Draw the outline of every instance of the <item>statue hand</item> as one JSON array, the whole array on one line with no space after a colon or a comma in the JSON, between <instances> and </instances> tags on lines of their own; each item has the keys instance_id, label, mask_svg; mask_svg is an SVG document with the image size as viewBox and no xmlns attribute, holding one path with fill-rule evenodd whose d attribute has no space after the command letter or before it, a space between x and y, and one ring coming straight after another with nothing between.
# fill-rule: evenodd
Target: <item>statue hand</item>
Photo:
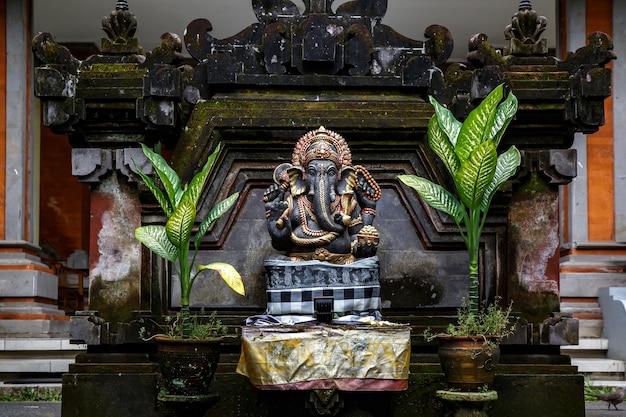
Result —
<instances>
[{"instance_id":1,"label":"statue hand","mask_svg":"<svg viewBox=\"0 0 626 417\"><path fill-rule=\"evenodd\" d=\"M274 201L265 204L266 212L266 217L269 233L272 238L273 244L277 248L277 242L288 240L291 233L291 223L289 219L290 211L288 203L284 201Z\"/></svg>"},{"instance_id":2,"label":"statue hand","mask_svg":"<svg viewBox=\"0 0 626 417\"><path fill-rule=\"evenodd\" d=\"M335 223L345 225L343 226L348 226L351 220L350 216L347 216L339 212L338 212L334 214L333 219Z\"/></svg>"},{"instance_id":3,"label":"statue hand","mask_svg":"<svg viewBox=\"0 0 626 417\"><path fill-rule=\"evenodd\" d=\"M278 200L284 200L285 189L277 184L271 184L265 191L263 197L263 201L266 203Z\"/></svg>"},{"instance_id":4,"label":"statue hand","mask_svg":"<svg viewBox=\"0 0 626 417\"><path fill-rule=\"evenodd\" d=\"M373 256L376 254L377 249L379 242L379 235L377 229L372 226L364 226L358 234L356 240L353 244L353 255L357 258L363 258Z\"/></svg>"},{"instance_id":5,"label":"statue hand","mask_svg":"<svg viewBox=\"0 0 626 417\"><path fill-rule=\"evenodd\" d=\"M364 177L360 176L359 178L358 185L355 190L355 196L359 205L362 207L366 207L375 208L376 204L374 197L377 196L377 192L380 193L380 191L373 187L368 183Z\"/></svg>"},{"instance_id":6,"label":"statue hand","mask_svg":"<svg viewBox=\"0 0 626 417\"><path fill-rule=\"evenodd\" d=\"M285 213L288 208L287 202L283 201L273 201L265 204L266 214L267 219L275 221L279 219Z\"/></svg>"}]
</instances>

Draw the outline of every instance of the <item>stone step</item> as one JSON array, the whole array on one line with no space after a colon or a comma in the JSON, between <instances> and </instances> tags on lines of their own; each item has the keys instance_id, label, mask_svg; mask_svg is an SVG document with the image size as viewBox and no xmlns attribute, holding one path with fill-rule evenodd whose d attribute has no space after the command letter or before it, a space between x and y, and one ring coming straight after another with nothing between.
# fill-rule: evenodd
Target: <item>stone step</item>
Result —
<instances>
[{"instance_id":1,"label":"stone step","mask_svg":"<svg viewBox=\"0 0 626 417\"><path fill-rule=\"evenodd\" d=\"M0 373L15 374L30 373L34 374L61 373L65 373L69 371L69 365L75 362L75 356L67 358L0 358Z\"/></svg>"},{"instance_id":2,"label":"stone step","mask_svg":"<svg viewBox=\"0 0 626 417\"><path fill-rule=\"evenodd\" d=\"M600 305L596 302L561 302L560 306L561 312L565 313L576 314L597 314L602 312Z\"/></svg>"},{"instance_id":3,"label":"stone step","mask_svg":"<svg viewBox=\"0 0 626 417\"><path fill-rule=\"evenodd\" d=\"M583 255L577 254L575 255L567 255L560 258L560 266L564 269L578 269L603 268L608 271L619 272L626 271L626 255Z\"/></svg>"},{"instance_id":4,"label":"stone step","mask_svg":"<svg viewBox=\"0 0 626 417\"><path fill-rule=\"evenodd\" d=\"M86 350L87 346L79 344L71 344L68 338L5 338L0 341L0 373L5 374L22 374L27 373L36 374L61 373L68 372L69 368L69 364L74 363L76 355Z\"/></svg>"},{"instance_id":5,"label":"stone step","mask_svg":"<svg viewBox=\"0 0 626 417\"><path fill-rule=\"evenodd\" d=\"M592 386L597 387L613 387L617 389L622 387L626 388L626 380L621 381L617 380L604 380L599 379L595 380L589 380L585 383L587 383Z\"/></svg>"},{"instance_id":6,"label":"stone step","mask_svg":"<svg viewBox=\"0 0 626 417\"><path fill-rule=\"evenodd\" d=\"M62 393L62 384L60 376L57 382L52 382L48 380L39 380L28 378L20 379L20 378L3 381L0 381L0 395L18 395L22 393L26 390L30 392L36 392L43 395L58 394ZM10 414L8 415L12 416L15 414Z\"/></svg>"},{"instance_id":7,"label":"stone step","mask_svg":"<svg viewBox=\"0 0 626 417\"><path fill-rule=\"evenodd\" d=\"M621 373L623 378L623 374L625 370L624 361L605 358L571 358L571 362L572 366L576 366L578 368L578 372L583 373L605 373L610 374Z\"/></svg>"},{"instance_id":8,"label":"stone step","mask_svg":"<svg viewBox=\"0 0 626 417\"><path fill-rule=\"evenodd\" d=\"M0 340L0 353L5 352L30 351L82 351L86 350L87 346L83 344L71 344L69 339L45 338L5 338Z\"/></svg>"},{"instance_id":9,"label":"stone step","mask_svg":"<svg viewBox=\"0 0 626 417\"><path fill-rule=\"evenodd\" d=\"M601 338L603 335L603 319L580 319L579 322L579 338Z\"/></svg>"},{"instance_id":10,"label":"stone step","mask_svg":"<svg viewBox=\"0 0 626 417\"><path fill-rule=\"evenodd\" d=\"M572 351L601 351L605 352L608 348L608 339L604 338L579 338L579 343L576 345L566 345L561 347L561 351L568 351L568 353Z\"/></svg>"},{"instance_id":11,"label":"stone step","mask_svg":"<svg viewBox=\"0 0 626 417\"><path fill-rule=\"evenodd\" d=\"M560 307L562 313L569 314L574 318L583 319L602 319L602 310L598 302L561 302Z\"/></svg>"},{"instance_id":12,"label":"stone step","mask_svg":"<svg viewBox=\"0 0 626 417\"><path fill-rule=\"evenodd\" d=\"M626 273L610 272L562 272L560 275L560 296L565 298L588 297L598 297L598 289L608 287L626 287Z\"/></svg>"}]
</instances>

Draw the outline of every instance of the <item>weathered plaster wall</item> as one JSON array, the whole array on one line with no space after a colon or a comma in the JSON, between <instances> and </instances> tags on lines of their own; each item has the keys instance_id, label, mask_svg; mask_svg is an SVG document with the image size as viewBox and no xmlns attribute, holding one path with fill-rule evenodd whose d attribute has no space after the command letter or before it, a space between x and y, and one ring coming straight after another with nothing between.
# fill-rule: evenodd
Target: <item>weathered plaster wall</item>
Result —
<instances>
[{"instance_id":1,"label":"weathered plaster wall","mask_svg":"<svg viewBox=\"0 0 626 417\"><path fill-rule=\"evenodd\" d=\"M134 229L140 225L140 207L137 190L132 184L128 184L118 172L114 172L105 178L92 190L91 221L92 238L90 252L90 309L97 311L113 325L129 317L131 311L139 309L140 299L141 244L134 238Z\"/></svg>"},{"instance_id":2,"label":"weathered plaster wall","mask_svg":"<svg viewBox=\"0 0 626 417\"><path fill-rule=\"evenodd\" d=\"M509 263L509 284L515 311L521 311L523 316L531 322L540 323L553 312L560 311L558 290L559 280L558 269L560 244L558 206L559 198L558 189L550 186L537 173L533 173L520 188L511 201L509 239L510 252ZM534 213L529 217L528 213Z\"/></svg>"}]
</instances>

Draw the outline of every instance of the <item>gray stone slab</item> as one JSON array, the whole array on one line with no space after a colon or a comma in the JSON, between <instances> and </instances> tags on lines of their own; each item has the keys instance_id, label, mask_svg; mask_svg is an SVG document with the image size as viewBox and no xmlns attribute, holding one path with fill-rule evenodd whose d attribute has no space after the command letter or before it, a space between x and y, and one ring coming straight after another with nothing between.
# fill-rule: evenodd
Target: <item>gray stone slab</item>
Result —
<instances>
[{"instance_id":1,"label":"gray stone slab","mask_svg":"<svg viewBox=\"0 0 626 417\"><path fill-rule=\"evenodd\" d=\"M598 297L598 288L613 287L622 287L626 286L626 273L562 273L560 277L560 295L563 297Z\"/></svg>"},{"instance_id":2,"label":"gray stone slab","mask_svg":"<svg viewBox=\"0 0 626 417\"><path fill-rule=\"evenodd\" d=\"M604 335L609 341L607 353L607 357L624 361L626 360L626 332L623 331L626 327L626 287L615 287L611 288L599 288L599 303L602 309L604 324L603 331Z\"/></svg>"},{"instance_id":3,"label":"gray stone slab","mask_svg":"<svg viewBox=\"0 0 626 417\"><path fill-rule=\"evenodd\" d=\"M626 255L567 255L569 256L562 257L560 262L562 267L564 266L571 267L622 267L626 266ZM615 244L615 249L620 249L622 248Z\"/></svg>"},{"instance_id":4,"label":"gray stone slab","mask_svg":"<svg viewBox=\"0 0 626 417\"><path fill-rule=\"evenodd\" d=\"M41 297L56 300L58 296L58 276L46 272L35 270L5 270L0 276L0 297Z\"/></svg>"},{"instance_id":5,"label":"gray stone slab","mask_svg":"<svg viewBox=\"0 0 626 417\"><path fill-rule=\"evenodd\" d=\"M12 320L0 320L0 333L5 338L15 337L48 338L64 338L69 339L69 321L61 320Z\"/></svg>"},{"instance_id":6,"label":"gray stone slab","mask_svg":"<svg viewBox=\"0 0 626 417\"><path fill-rule=\"evenodd\" d=\"M65 311L58 309L56 305L34 302L23 303L13 302L0 302L0 312L10 314L39 314L58 315L62 316L65 315Z\"/></svg>"}]
</instances>

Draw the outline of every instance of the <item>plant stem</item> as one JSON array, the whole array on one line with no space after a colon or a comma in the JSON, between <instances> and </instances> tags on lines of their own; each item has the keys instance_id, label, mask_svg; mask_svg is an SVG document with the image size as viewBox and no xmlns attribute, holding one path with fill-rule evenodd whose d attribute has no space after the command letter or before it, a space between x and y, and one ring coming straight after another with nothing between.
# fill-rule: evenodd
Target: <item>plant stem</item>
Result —
<instances>
[{"instance_id":1,"label":"plant stem","mask_svg":"<svg viewBox=\"0 0 626 417\"><path fill-rule=\"evenodd\" d=\"M182 335L183 339L189 339L191 335L192 325L191 317L190 313L189 304L182 306L181 310L182 330Z\"/></svg>"},{"instance_id":2,"label":"plant stem","mask_svg":"<svg viewBox=\"0 0 626 417\"><path fill-rule=\"evenodd\" d=\"M479 245L481 232L480 221L480 208L469 209L470 213L469 217L471 223L470 232L468 235L467 247L469 255L469 264L468 268L469 276L469 312L478 315L479 309L479 282L478 277L479 271L478 267L479 253Z\"/></svg>"},{"instance_id":3,"label":"plant stem","mask_svg":"<svg viewBox=\"0 0 626 417\"><path fill-rule=\"evenodd\" d=\"M478 246L472 249L469 254L470 255L469 266L469 312L478 315L479 309L479 291L478 268Z\"/></svg>"}]
</instances>

